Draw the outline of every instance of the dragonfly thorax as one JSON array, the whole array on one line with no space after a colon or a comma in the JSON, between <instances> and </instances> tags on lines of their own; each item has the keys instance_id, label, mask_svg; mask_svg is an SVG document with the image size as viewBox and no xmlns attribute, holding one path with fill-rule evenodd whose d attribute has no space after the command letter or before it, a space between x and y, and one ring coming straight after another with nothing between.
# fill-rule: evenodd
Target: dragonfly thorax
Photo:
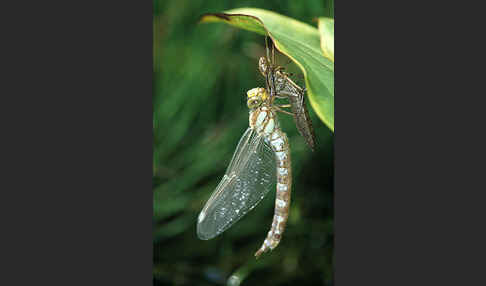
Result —
<instances>
[{"instance_id":1,"label":"dragonfly thorax","mask_svg":"<svg viewBox=\"0 0 486 286\"><path fill-rule=\"evenodd\" d=\"M250 110L249 122L250 128L256 130L258 134L260 134L264 136L268 136L272 134L275 130L279 128L279 124L274 110L266 105Z\"/></svg>"}]
</instances>

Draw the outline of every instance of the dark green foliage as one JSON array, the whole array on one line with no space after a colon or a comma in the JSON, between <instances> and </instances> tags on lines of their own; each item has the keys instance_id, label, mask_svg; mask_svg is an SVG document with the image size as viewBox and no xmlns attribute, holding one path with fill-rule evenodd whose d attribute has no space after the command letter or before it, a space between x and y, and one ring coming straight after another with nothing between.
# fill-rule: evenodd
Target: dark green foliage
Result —
<instances>
[{"instance_id":1,"label":"dark green foliage","mask_svg":"<svg viewBox=\"0 0 486 286\"><path fill-rule=\"evenodd\" d=\"M298 133L291 117L279 114L283 130L289 135L292 154L293 186L290 219L281 243L272 253L264 254L257 262L253 255L263 242L272 220L275 196L273 191L250 213L222 235L209 241L200 241L196 235L196 220L198 214L223 175L240 137L248 126L248 110L246 106L246 90L265 84L257 69L257 60L264 52L264 36L219 24L196 24L201 14L241 7L256 7L271 10L317 26L311 20L320 16L331 16L328 1L290 1L286 3L278 1L244 1L236 3L219 1L188 0L154 1L154 72L153 77L154 171L153 175L154 213L153 219L154 265L154 285L222 285L234 273L245 279L241 285L293 285L297 284L332 285L333 215L333 135L309 107L317 138L316 152L312 153ZM281 57L278 62L284 66L288 61ZM298 73L296 66L288 65L289 69Z\"/></svg>"}]
</instances>

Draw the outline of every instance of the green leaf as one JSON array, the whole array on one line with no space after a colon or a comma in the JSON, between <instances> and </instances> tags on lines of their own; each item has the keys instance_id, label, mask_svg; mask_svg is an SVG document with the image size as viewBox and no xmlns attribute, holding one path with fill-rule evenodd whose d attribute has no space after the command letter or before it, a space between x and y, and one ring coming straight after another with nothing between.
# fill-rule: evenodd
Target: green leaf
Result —
<instances>
[{"instance_id":1,"label":"green leaf","mask_svg":"<svg viewBox=\"0 0 486 286\"><path fill-rule=\"evenodd\" d=\"M321 48L324 56L331 60L333 63L334 61L334 19L322 17L318 18L318 28L320 33L321 41Z\"/></svg>"},{"instance_id":2,"label":"green leaf","mask_svg":"<svg viewBox=\"0 0 486 286\"><path fill-rule=\"evenodd\" d=\"M241 8L226 11L222 13L206 14L202 16L200 22L223 22L239 28L258 33L264 35L268 34L272 39L277 49L283 54L287 56L297 64L304 74L308 96L311 106L322 121L334 132L334 62L324 56L321 50L320 43L320 36L319 31L315 27L288 17L270 11L253 8Z\"/></svg>"}]
</instances>

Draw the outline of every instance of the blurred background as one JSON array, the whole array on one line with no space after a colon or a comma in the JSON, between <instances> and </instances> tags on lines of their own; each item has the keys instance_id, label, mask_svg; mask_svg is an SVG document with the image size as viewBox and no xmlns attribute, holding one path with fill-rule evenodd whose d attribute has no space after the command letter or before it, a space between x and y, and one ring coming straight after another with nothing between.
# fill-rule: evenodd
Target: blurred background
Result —
<instances>
[{"instance_id":1,"label":"blurred background","mask_svg":"<svg viewBox=\"0 0 486 286\"><path fill-rule=\"evenodd\" d=\"M153 31L153 206L153 280L154 285L265 285L333 285L333 189L334 141L332 132L323 124L308 104L317 139L316 151L312 152L298 132L291 116L279 114L282 129L289 136L293 171L293 184L289 222L280 245L272 252L264 254L259 260L255 260L254 253L261 245L271 225L274 208L275 193L274 188L257 207L220 236L208 241L198 240L196 233L197 216L224 174L239 140L248 126L248 109L246 105L246 91L254 87L265 87L264 79L257 71L257 59L264 54L265 42L263 36L220 23L197 24L201 15L242 7L254 7L271 10L317 27L313 19L321 16L334 17L334 1L276 1L154 0ZM282 55L277 61L299 75L299 70ZM297 75L294 79L302 86L304 81Z\"/></svg>"}]
</instances>

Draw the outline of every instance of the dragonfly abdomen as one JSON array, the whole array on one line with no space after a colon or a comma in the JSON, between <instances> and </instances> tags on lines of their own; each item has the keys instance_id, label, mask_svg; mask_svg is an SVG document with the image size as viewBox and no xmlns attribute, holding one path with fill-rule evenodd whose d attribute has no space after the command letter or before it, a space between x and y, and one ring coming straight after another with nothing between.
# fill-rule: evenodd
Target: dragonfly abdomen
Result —
<instances>
[{"instance_id":1,"label":"dragonfly abdomen","mask_svg":"<svg viewBox=\"0 0 486 286\"><path fill-rule=\"evenodd\" d=\"M264 242L259 250L254 254L257 258L263 253L269 250L273 250L279 244L283 232L284 232L289 213L289 209L291 193L291 161L288 140L286 134L278 128L274 130L271 135L266 136L275 153L277 165L277 185L275 207L273 219L271 228Z\"/></svg>"}]
</instances>

